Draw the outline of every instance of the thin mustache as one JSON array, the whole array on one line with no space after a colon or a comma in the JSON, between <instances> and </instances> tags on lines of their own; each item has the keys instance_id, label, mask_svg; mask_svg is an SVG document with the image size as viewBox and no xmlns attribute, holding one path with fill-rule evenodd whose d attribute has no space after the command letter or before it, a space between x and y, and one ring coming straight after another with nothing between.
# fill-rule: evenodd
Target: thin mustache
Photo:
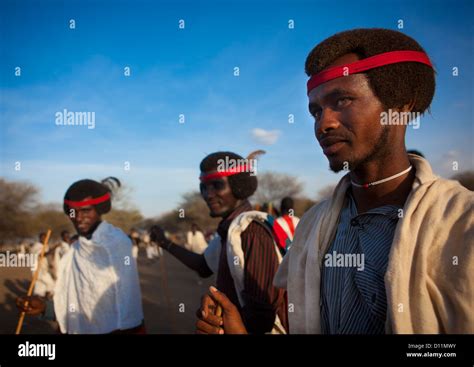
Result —
<instances>
[{"instance_id":1,"label":"thin mustache","mask_svg":"<svg viewBox=\"0 0 474 367\"><path fill-rule=\"evenodd\" d=\"M333 138L343 140L350 141L350 139L344 136L340 135L332 135L324 134L318 137L318 141L321 142L325 139L329 138Z\"/></svg>"}]
</instances>

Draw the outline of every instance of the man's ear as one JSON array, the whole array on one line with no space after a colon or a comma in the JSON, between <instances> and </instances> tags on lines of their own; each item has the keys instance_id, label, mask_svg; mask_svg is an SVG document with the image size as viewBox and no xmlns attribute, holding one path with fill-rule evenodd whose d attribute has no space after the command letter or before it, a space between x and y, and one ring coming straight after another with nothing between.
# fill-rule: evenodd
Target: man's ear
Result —
<instances>
[{"instance_id":1,"label":"man's ear","mask_svg":"<svg viewBox=\"0 0 474 367\"><path fill-rule=\"evenodd\" d=\"M404 105L400 111L401 112L409 112L413 111L414 107L416 103L416 101L414 100L409 103Z\"/></svg>"},{"instance_id":2,"label":"man's ear","mask_svg":"<svg viewBox=\"0 0 474 367\"><path fill-rule=\"evenodd\" d=\"M93 211L94 209L96 216L97 214L98 220L99 221L103 220L102 219L101 216L102 218L102 213L100 213L96 206L93 206ZM109 212L113 209L111 208L110 208Z\"/></svg>"},{"instance_id":3,"label":"man's ear","mask_svg":"<svg viewBox=\"0 0 474 367\"><path fill-rule=\"evenodd\" d=\"M408 119L402 126L404 127L404 131L406 131L406 129L409 123L413 120L413 115L410 113L413 111L416 101L414 100L406 104L400 109L399 108L398 112L404 114L408 113L408 116L404 116L408 118Z\"/></svg>"}]
</instances>

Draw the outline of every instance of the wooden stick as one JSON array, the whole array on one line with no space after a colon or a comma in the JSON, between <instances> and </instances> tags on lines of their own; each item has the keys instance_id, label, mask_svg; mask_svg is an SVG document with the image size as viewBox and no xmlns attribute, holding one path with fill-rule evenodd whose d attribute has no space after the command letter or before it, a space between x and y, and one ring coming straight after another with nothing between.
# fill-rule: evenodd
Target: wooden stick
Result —
<instances>
[{"instance_id":1,"label":"wooden stick","mask_svg":"<svg viewBox=\"0 0 474 367\"><path fill-rule=\"evenodd\" d=\"M219 304L217 304L216 308L215 315L221 317L222 315L222 306Z\"/></svg>"},{"instance_id":2,"label":"wooden stick","mask_svg":"<svg viewBox=\"0 0 474 367\"><path fill-rule=\"evenodd\" d=\"M48 229L43 245L37 265L37 269L35 271L32 281L28 290L27 297L30 297L32 293L40 271L41 265L41 261L43 260L47 245L51 234L51 230L49 229ZM22 311L18 322L15 334L20 334L26 312ZM25 303L24 309L28 307L29 302L28 299Z\"/></svg>"}]
</instances>

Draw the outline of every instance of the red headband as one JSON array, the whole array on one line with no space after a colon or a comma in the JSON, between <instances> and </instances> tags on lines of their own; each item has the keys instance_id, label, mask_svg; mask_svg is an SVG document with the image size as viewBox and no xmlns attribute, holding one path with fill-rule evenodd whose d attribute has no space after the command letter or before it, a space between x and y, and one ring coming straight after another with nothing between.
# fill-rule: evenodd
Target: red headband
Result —
<instances>
[{"instance_id":1,"label":"red headband","mask_svg":"<svg viewBox=\"0 0 474 367\"><path fill-rule=\"evenodd\" d=\"M307 94L309 95L310 91L320 85L333 79L352 74L360 73L371 69L386 65L403 62L418 62L433 67L428 57L424 52L414 51L393 51L380 54L347 64L329 68L311 76L307 83Z\"/></svg>"},{"instance_id":2,"label":"red headband","mask_svg":"<svg viewBox=\"0 0 474 367\"><path fill-rule=\"evenodd\" d=\"M225 171L219 171L205 175L201 174L200 179L203 182L213 179L217 178L230 176L233 175L244 172L247 172L247 165L243 165L239 166L236 166L238 167Z\"/></svg>"},{"instance_id":3,"label":"red headband","mask_svg":"<svg viewBox=\"0 0 474 367\"><path fill-rule=\"evenodd\" d=\"M106 193L105 195L95 198L87 200L79 201L74 201L64 200L64 203L70 207L81 207L99 204L108 200L110 200L110 193Z\"/></svg>"}]
</instances>

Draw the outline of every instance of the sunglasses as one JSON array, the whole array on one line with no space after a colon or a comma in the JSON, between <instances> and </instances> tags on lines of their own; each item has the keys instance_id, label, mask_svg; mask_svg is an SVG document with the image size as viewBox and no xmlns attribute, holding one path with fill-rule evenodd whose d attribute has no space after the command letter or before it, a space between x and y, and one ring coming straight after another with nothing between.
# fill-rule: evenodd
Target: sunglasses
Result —
<instances>
[{"instance_id":1,"label":"sunglasses","mask_svg":"<svg viewBox=\"0 0 474 367\"><path fill-rule=\"evenodd\" d=\"M207 182L203 183L200 183L200 191L203 196L211 189L218 192L218 191L222 191L226 187L226 183L222 180L221 179L217 179L215 180L211 180Z\"/></svg>"}]
</instances>

